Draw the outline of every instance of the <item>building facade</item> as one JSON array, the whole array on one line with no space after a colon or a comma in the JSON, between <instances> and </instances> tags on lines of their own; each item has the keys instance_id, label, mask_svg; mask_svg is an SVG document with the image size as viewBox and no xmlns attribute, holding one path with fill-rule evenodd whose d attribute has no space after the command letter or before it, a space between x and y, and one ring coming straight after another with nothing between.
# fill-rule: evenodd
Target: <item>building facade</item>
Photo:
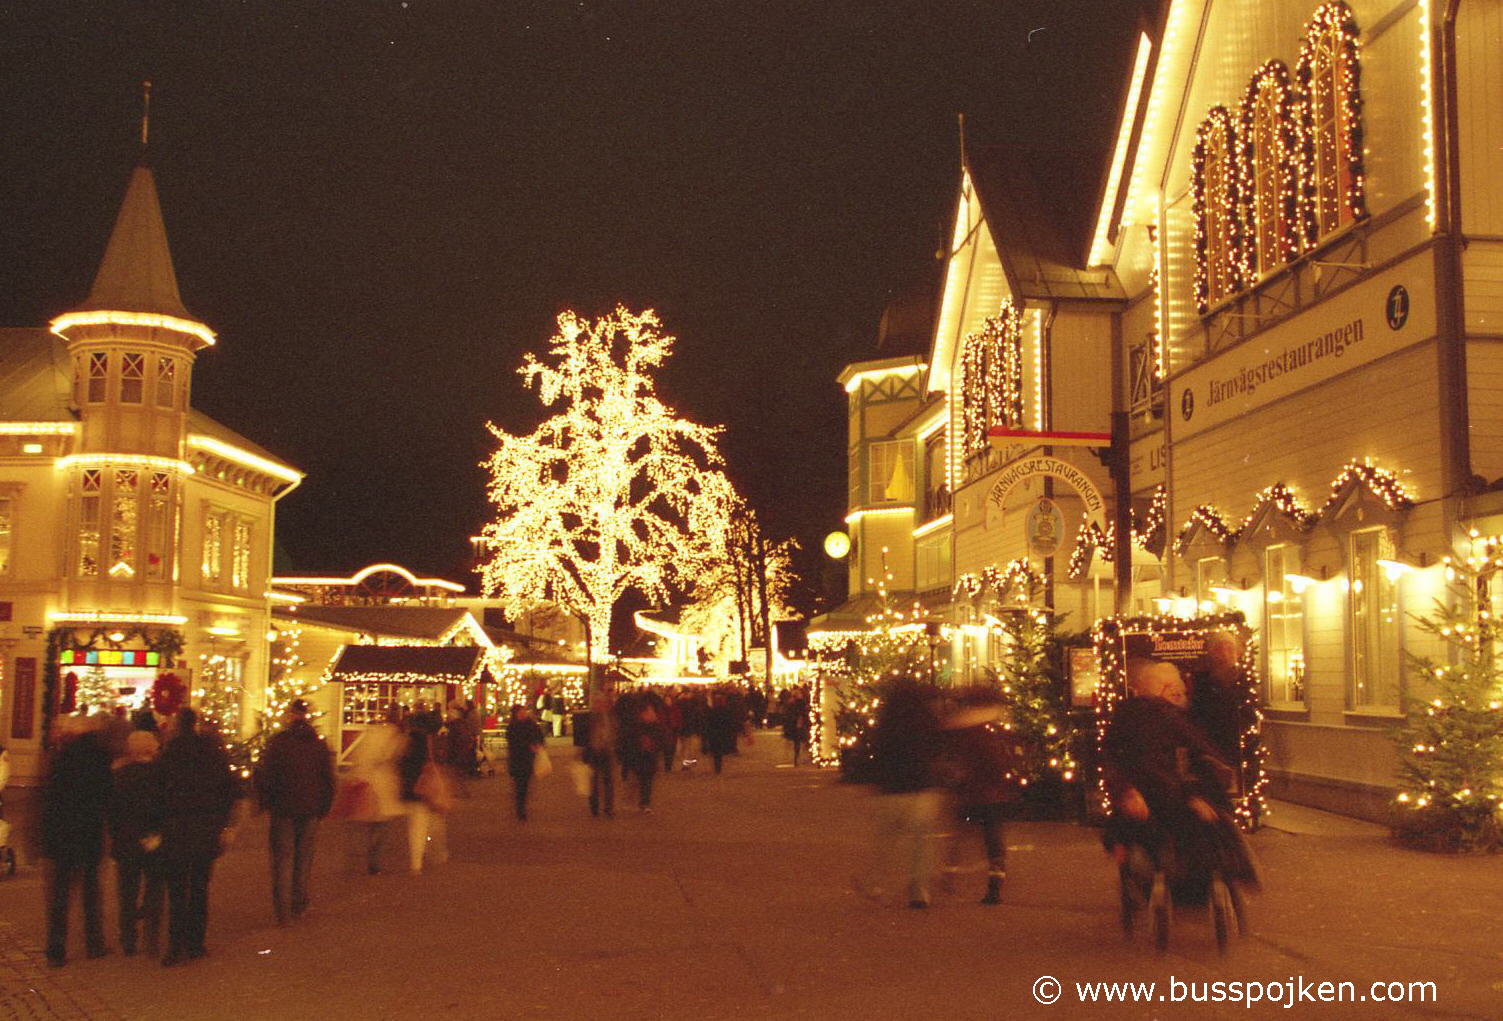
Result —
<instances>
[{"instance_id":1,"label":"building facade","mask_svg":"<svg viewBox=\"0 0 1503 1021\"><path fill-rule=\"evenodd\" d=\"M1256 631L1271 792L1281 797L1374 818L1382 816L1395 779L1390 729L1428 689L1404 657L1435 652L1413 620L1445 592L1441 559L1503 529L1503 309L1503 149L1497 127L1503 108L1503 5L1493 0L1169 0L1136 41L1114 152L1101 190L1074 203L1096 213L1087 223L1048 213L1017 154L969 153L929 354L906 367L863 361L844 374L852 408L853 540L888 547L897 591L946 593L952 669L961 677L997 653L985 622L989 601L1049 602L1081 627L1113 612L1211 615L1239 609ZM911 380L906 412L889 423L867 413L901 380ZM853 594L869 592L870 564L852 562ZM949 510L926 495L953 492Z\"/></svg>"},{"instance_id":2,"label":"building facade","mask_svg":"<svg viewBox=\"0 0 1503 1021\"><path fill-rule=\"evenodd\" d=\"M198 356L213 347L216 334L186 310L179 293L152 173L144 164L134 170L92 289L84 302L44 328L0 330L0 606L4 668L0 717L18 779L36 775L51 720L58 712L142 705L170 689L189 699L211 687L235 693L243 727L249 727L268 677L269 583L277 502L301 482L302 473L192 407L192 375Z\"/></svg>"}]
</instances>

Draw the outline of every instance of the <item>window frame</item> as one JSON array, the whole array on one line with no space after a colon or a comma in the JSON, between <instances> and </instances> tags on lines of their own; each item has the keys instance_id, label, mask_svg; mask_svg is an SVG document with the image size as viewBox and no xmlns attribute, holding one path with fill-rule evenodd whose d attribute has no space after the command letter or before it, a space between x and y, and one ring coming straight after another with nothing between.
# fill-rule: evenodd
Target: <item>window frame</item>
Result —
<instances>
[{"instance_id":1,"label":"window frame","mask_svg":"<svg viewBox=\"0 0 1503 1021\"><path fill-rule=\"evenodd\" d=\"M1308 701L1308 689L1305 682L1308 675L1306 628L1307 616L1303 592L1287 580L1289 575L1301 572L1300 547L1297 543L1274 543L1262 549L1264 588L1262 603L1265 700L1270 707L1306 708ZM1280 654L1285 655L1284 672L1298 671L1292 683L1286 676L1279 697L1275 697L1275 662ZM1293 629L1297 634L1297 650L1289 652L1290 617L1296 614L1299 619ZM1288 608L1293 603L1298 609L1292 613ZM1276 556L1278 560L1277 572L1272 562ZM1275 624L1275 616L1282 618Z\"/></svg>"},{"instance_id":2,"label":"window frame","mask_svg":"<svg viewBox=\"0 0 1503 1021\"><path fill-rule=\"evenodd\" d=\"M1349 631L1348 679L1345 707L1352 713L1394 716L1401 714L1404 700L1403 635L1403 608L1398 585L1375 561L1395 557L1392 531L1385 525L1350 531L1346 540L1348 559L1348 587L1347 623ZM1377 690L1379 685L1392 690L1392 701L1366 696L1366 690ZM1370 665L1376 659L1378 671L1386 674L1372 683ZM1378 540L1369 553L1361 549L1366 539L1376 536ZM1370 602L1373 585L1380 595L1377 602ZM1388 619L1383 619L1382 608L1387 605Z\"/></svg>"}]
</instances>

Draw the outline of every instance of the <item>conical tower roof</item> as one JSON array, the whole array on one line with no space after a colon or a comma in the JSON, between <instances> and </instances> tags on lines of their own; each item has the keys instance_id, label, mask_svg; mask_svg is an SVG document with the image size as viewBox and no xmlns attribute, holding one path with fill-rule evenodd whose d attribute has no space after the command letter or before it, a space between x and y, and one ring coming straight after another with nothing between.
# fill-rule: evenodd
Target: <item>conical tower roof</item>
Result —
<instances>
[{"instance_id":1,"label":"conical tower roof","mask_svg":"<svg viewBox=\"0 0 1503 1021\"><path fill-rule=\"evenodd\" d=\"M159 314L193 320L183 304L176 279L153 175L149 167L143 162L133 171L101 264L88 297L76 311L117 311Z\"/></svg>"}]
</instances>

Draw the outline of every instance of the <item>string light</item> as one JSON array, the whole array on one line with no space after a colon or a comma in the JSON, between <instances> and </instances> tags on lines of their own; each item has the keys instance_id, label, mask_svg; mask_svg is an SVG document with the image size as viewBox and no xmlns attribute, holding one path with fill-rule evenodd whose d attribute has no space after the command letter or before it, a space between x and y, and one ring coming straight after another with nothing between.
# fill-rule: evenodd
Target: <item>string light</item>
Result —
<instances>
[{"instance_id":1,"label":"string light","mask_svg":"<svg viewBox=\"0 0 1503 1021\"><path fill-rule=\"evenodd\" d=\"M987 448L987 430L992 426L1021 427L1024 422L1023 312L1010 298L1002 301L996 314L985 319L981 327L964 338L961 351L962 432L965 456L969 457Z\"/></svg>"}]
</instances>

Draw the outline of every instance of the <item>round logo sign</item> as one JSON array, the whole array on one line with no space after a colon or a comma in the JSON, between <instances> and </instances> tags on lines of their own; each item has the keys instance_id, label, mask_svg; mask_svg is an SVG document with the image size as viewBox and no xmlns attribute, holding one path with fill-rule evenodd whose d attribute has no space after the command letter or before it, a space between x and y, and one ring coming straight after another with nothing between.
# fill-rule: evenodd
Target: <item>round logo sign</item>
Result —
<instances>
[{"instance_id":1,"label":"round logo sign","mask_svg":"<svg viewBox=\"0 0 1503 1021\"><path fill-rule=\"evenodd\" d=\"M1182 392L1181 405L1181 410L1182 418L1187 422L1192 418L1194 411L1194 403L1193 390L1188 387Z\"/></svg>"},{"instance_id":2,"label":"round logo sign","mask_svg":"<svg viewBox=\"0 0 1503 1021\"><path fill-rule=\"evenodd\" d=\"M1058 549L1063 539L1064 527L1063 515L1056 504L1048 498L1041 498L1030 511L1025 522L1026 537L1029 548L1038 555L1045 557L1052 556Z\"/></svg>"},{"instance_id":3,"label":"round logo sign","mask_svg":"<svg viewBox=\"0 0 1503 1021\"><path fill-rule=\"evenodd\" d=\"M849 553L851 544L849 536L845 532L835 531L830 533L824 538L823 549L830 558L838 560L843 558Z\"/></svg>"},{"instance_id":4,"label":"round logo sign","mask_svg":"<svg viewBox=\"0 0 1503 1021\"><path fill-rule=\"evenodd\" d=\"M1390 329L1397 331L1406 324L1409 313L1410 300L1406 288L1402 285L1395 285L1388 294L1385 305L1385 318Z\"/></svg>"}]
</instances>

